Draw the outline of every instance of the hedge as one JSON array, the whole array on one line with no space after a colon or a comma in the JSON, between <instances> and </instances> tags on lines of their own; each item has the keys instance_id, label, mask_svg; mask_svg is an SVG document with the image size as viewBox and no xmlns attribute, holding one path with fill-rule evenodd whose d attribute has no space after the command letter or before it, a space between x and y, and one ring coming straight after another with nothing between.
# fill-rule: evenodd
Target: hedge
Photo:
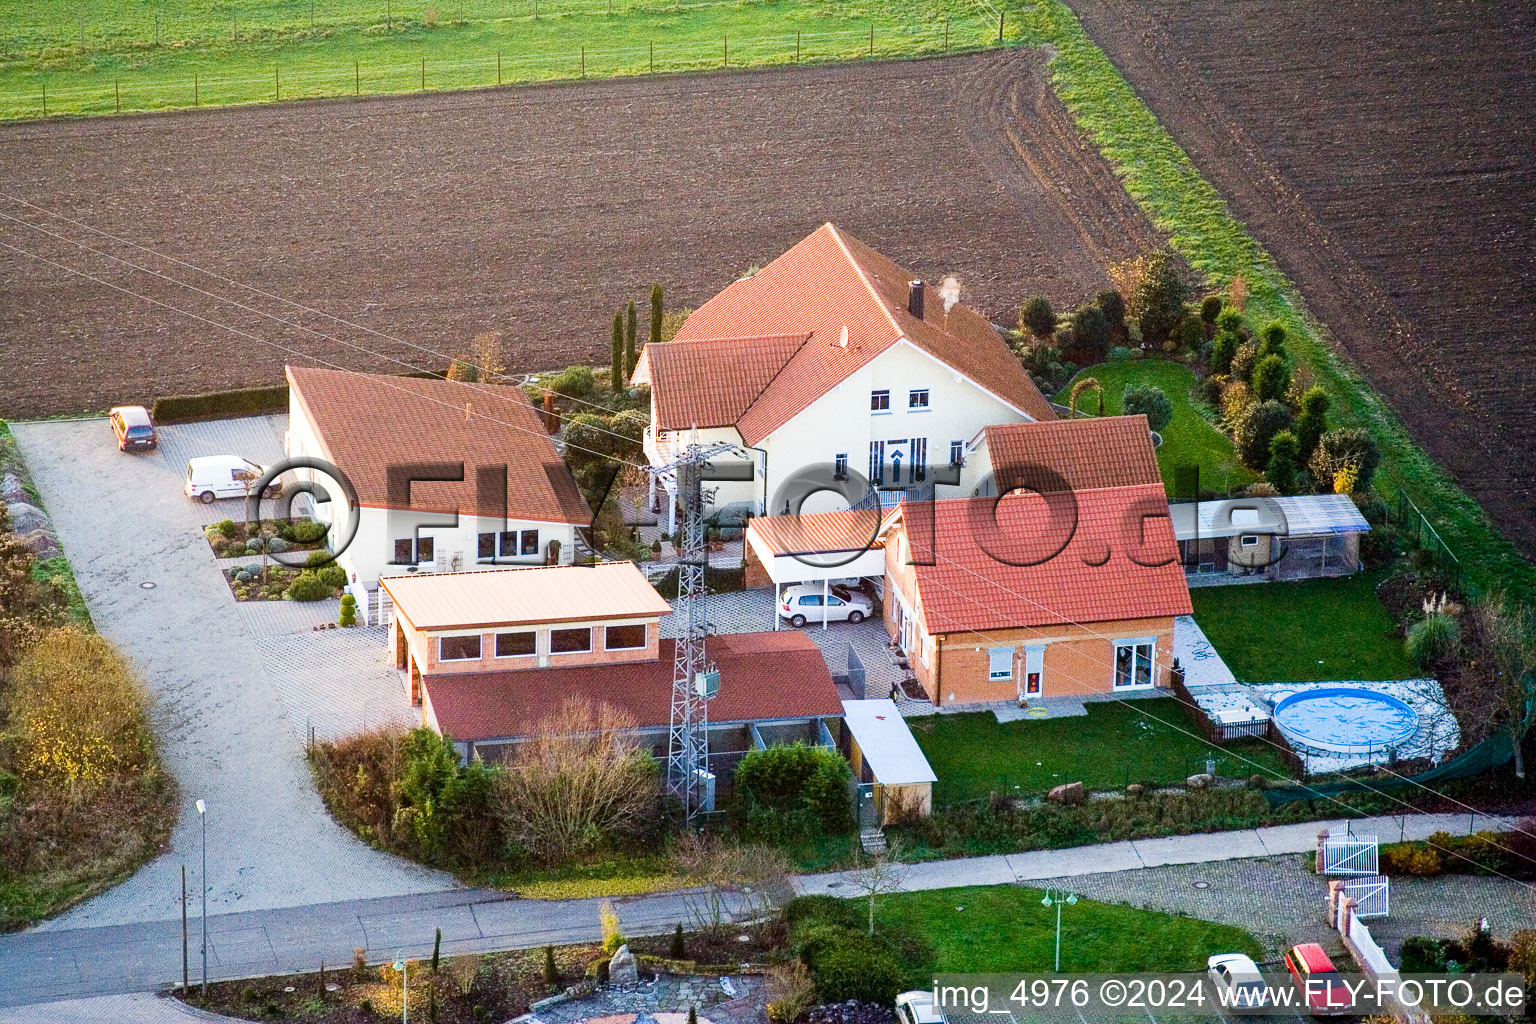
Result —
<instances>
[{"instance_id":1,"label":"hedge","mask_svg":"<svg viewBox=\"0 0 1536 1024\"><path fill-rule=\"evenodd\" d=\"M180 423L287 412L289 405L289 389L286 383L281 385L179 396L163 396L155 399L151 411L152 420L158 424Z\"/></svg>"}]
</instances>

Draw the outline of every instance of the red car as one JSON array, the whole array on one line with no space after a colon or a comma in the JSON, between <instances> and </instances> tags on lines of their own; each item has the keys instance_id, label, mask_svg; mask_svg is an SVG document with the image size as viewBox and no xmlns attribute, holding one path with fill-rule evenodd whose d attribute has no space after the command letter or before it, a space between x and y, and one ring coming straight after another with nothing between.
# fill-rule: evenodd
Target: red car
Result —
<instances>
[{"instance_id":1,"label":"red car","mask_svg":"<svg viewBox=\"0 0 1536 1024\"><path fill-rule=\"evenodd\" d=\"M143 406L124 406L112 408L109 413L109 421L120 451L139 450L151 450L157 448L158 438L148 411Z\"/></svg>"},{"instance_id":2,"label":"red car","mask_svg":"<svg viewBox=\"0 0 1536 1024\"><path fill-rule=\"evenodd\" d=\"M1291 947L1284 956L1284 961L1296 985L1307 1001L1308 1010L1312 1016L1328 1016L1352 1013L1352 997L1341 976L1321 946L1316 943L1303 943Z\"/></svg>"}]
</instances>

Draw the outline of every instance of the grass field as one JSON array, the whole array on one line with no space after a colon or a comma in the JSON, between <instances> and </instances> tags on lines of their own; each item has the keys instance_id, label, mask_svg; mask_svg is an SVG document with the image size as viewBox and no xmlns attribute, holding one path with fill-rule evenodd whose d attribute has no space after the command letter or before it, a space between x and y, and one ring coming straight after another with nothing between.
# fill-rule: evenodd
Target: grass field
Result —
<instances>
[{"instance_id":1,"label":"grass field","mask_svg":"<svg viewBox=\"0 0 1536 1024\"><path fill-rule=\"evenodd\" d=\"M997 885L897 894L879 898L877 916L883 920L904 922L933 941L940 970L946 973L1048 972L1054 968L1056 910L1041 906L1042 890ZM1202 969L1208 955L1218 952L1244 952L1259 959L1260 944L1247 932L1232 926L1124 906L1081 900L1061 912L1061 970L1071 972L1187 971Z\"/></svg>"},{"instance_id":2,"label":"grass field","mask_svg":"<svg viewBox=\"0 0 1536 1024\"><path fill-rule=\"evenodd\" d=\"M855 59L904 57L981 48L998 42L997 18L975 0L873 0L858 5L821 0L684 0L678 3L629 0L562 0L254 0L244 3L198 0L175 11L158 10L154 0L115 0L76 15L22 0L1 0L0 119L34 118L47 113L95 114L265 102L311 97L476 88L495 84Z\"/></svg>"},{"instance_id":3,"label":"grass field","mask_svg":"<svg viewBox=\"0 0 1536 1024\"><path fill-rule=\"evenodd\" d=\"M1379 573L1363 573L1351 577L1253 585L1197 588L1190 591L1196 620L1237 679L1247 682L1302 682L1340 680L1386 680L1418 677L1423 674L1406 654L1401 640L1392 634L1394 623L1373 590L1382 577Z\"/></svg>"},{"instance_id":4,"label":"grass field","mask_svg":"<svg viewBox=\"0 0 1536 1024\"><path fill-rule=\"evenodd\" d=\"M1128 387L1139 384L1151 384L1161 389L1173 404L1173 417L1161 433L1163 441L1157 452L1160 469L1166 486L1172 491L1176 466L1199 465L1201 488L1227 492L1252 482L1256 478L1234 455L1232 442L1201 415L1190 403L1190 393L1195 383L1194 375L1183 365L1164 360L1148 359L1095 365L1080 372L1074 381L1090 377L1098 381L1103 390L1105 415L1118 415L1121 411L1123 393ZM1097 397L1090 393L1080 401L1079 411L1097 413ZM1068 404L1072 381L1055 396L1055 402Z\"/></svg>"},{"instance_id":5,"label":"grass field","mask_svg":"<svg viewBox=\"0 0 1536 1024\"><path fill-rule=\"evenodd\" d=\"M1080 780L1089 791L1115 790L1132 782L1171 783L1203 770L1206 757L1215 756L1223 775L1242 777L1258 772L1281 777L1290 775L1271 747L1259 741L1234 743L1222 751L1207 742L1185 708L1171 700L1089 703L1086 716L999 723L991 712L934 716L908 721L937 778L937 803L948 804L985 796L994 791L1009 795L1037 795L1057 785Z\"/></svg>"}]
</instances>

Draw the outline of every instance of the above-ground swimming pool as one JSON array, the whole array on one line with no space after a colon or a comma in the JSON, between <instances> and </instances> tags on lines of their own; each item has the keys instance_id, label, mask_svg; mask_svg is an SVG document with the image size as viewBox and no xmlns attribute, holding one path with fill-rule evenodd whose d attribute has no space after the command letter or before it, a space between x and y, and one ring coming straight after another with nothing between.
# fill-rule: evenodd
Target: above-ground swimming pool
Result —
<instances>
[{"instance_id":1,"label":"above-ground swimming pool","mask_svg":"<svg viewBox=\"0 0 1536 1024\"><path fill-rule=\"evenodd\" d=\"M1327 687L1295 692L1276 702L1272 715L1275 723L1288 738L1313 748L1344 753L1361 753L1401 744L1413 736L1418 726L1418 715L1408 704L1385 693L1356 688Z\"/></svg>"}]
</instances>

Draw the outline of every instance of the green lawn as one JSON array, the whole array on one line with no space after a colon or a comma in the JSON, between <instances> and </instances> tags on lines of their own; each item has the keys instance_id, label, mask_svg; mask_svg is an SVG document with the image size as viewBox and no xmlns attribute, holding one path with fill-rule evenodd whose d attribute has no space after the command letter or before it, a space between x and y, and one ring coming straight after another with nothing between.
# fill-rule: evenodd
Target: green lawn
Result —
<instances>
[{"instance_id":1,"label":"green lawn","mask_svg":"<svg viewBox=\"0 0 1536 1024\"><path fill-rule=\"evenodd\" d=\"M1041 906L1041 890L1011 886L953 888L880 897L876 916L887 921L903 921L934 941L938 972L1050 972L1054 965L1056 910ZM1202 969L1207 956L1220 952L1244 952L1259 959L1262 952L1258 942L1245 931L1231 926L1128 907L1083 900L1062 908L1062 971L1078 972L1183 971Z\"/></svg>"},{"instance_id":2,"label":"green lawn","mask_svg":"<svg viewBox=\"0 0 1536 1024\"><path fill-rule=\"evenodd\" d=\"M1172 491L1176 466L1199 465L1202 488L1224 492L1251 483L1257 478L1236 458L1231 441L1191 404L1190 393L1196 382L1192 372L1181 364L1159 359L1145 359L1095 365L1084 369L1055 396L1054 401L1068 405L1073 382L1090 377L1098 381L1103 390L1105 415L1120 414L1123 393L1129 386L1151 384L1161 389L1173 403L1173 417L1160 433L1164 441L1156 453L1165 484ZM1079 410L1093 414L1098 412L1097 396L1090 393L1080 403Z\"/></svg>"},{"instance_id":3,"label":"green lawn","mask_svg":"<svg viewBox=\"0 0 1536 1024\"><path fill-rule=\"evenodd\" d=\"M308 97L474 88L506 83L696 70L792 63L801 62L912 56L981 48L998 43L997 23L982 7L967 0L880 0L854 5L817 0L678 0L410 0L196 0L170 8L155 0L111 0L86 7L43 5L31 0L0 0L0 119L42 117L46 88L48 113L92 114L262 102ZM1020 32L1017 16L1007 38Z\"/></svg>"},{"instance_id":4,"label":"green lawn","mask_svg":"<svg viewBox=\"0 0 1536 1024\"><path fill-rule=\"evenodd\" d=\"M1204 759L1214 752L1221 774L1242 777L1258 772L1282 776L1289 774L1271 747L1255 739L1219 749L1206 741L1184 707L1173 700L1146 700L1088 704L1088 715L1000 724L991 712L911 718L907 721L937 776L936 803L946 805L996 792L1012 795L1036 795L1056 785L1080 780L1091 791L1120 789L1131 782L1170 783L1204 770Z\"/></svg>"},{"instance_id":5,"label":"green lawn","mask_svg":"<svg viewBox=\"0 0 1536 1024\"><path fill-rule=\"evenodd\" d=\"M1364 573L1346 578L1203 588L1190 590L1196 620L1236 677L1246 682L1412 679L1423 674L1405 653L1401 639L1388 635L1394 628L1393 620L1377 599L1373 588L1381 579L1380 573Z\"/></svg>"}]
</instances>

